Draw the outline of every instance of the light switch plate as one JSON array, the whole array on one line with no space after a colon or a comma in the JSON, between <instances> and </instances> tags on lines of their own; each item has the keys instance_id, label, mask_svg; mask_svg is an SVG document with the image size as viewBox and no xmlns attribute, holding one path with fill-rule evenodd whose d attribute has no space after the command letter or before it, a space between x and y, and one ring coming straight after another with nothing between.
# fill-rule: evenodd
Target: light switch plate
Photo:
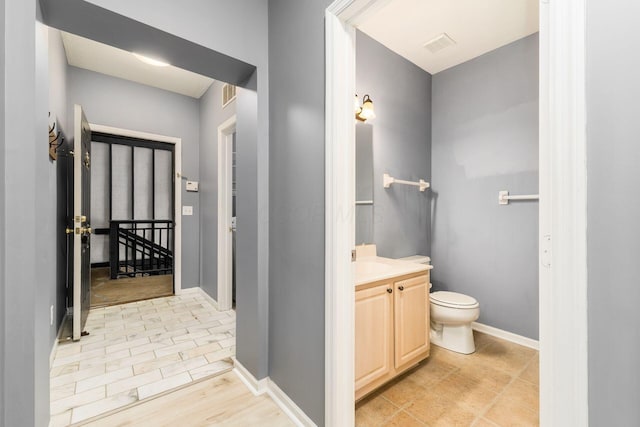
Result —
<instances>
[{"instance_id":1,"label":"light switch plate","mask_svg":"<svg viewBox=\"0 0 640 427\"><path fill-rule=\"evenodd\" d=\"M183 216L189 216L193 215L193 206L183 206L182 208L182 212Z\"/></svg>"},{"instance_id":2,"label":"light switch plate","mask_svg":"<svg viewBox=\"0 0 640 427\"><path fill-rule=\"evenodd\" d=\"M191 192L198 192L198 184L200 184L196 181L186 181L186 191Z\"/></svg>"}]
</instances>

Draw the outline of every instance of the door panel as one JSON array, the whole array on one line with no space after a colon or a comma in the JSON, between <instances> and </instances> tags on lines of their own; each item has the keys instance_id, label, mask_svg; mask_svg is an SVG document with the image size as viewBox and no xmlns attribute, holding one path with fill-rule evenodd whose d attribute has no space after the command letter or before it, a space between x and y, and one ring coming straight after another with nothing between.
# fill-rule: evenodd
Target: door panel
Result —
<instances>
[{"instance_id":1,"label":"door panel","mask_svg":"<svg viewBox=\"0 0 640 427\"><path fill-rule=\"evenodd\" d=\"M429 283L428 276L422 276L395 283L394 291L395 297L395 364L396 370L429 350L429 309L428 290Z\"/></svg>"},{"instance_id":2,"label":"door panel","mask_svg":"<svg viewBox=\"0 0 640 427\"><path fill-rule=\"evenodd\" d=\"M89 124L80 106L75 104L74 108L73 177L74 187L73 204L73 297L73 340L79 340L83 332L90 306L90 287L91 283L90 254L91 238L90 213L91 197L90 193L91 165L91 134Z\"/></svg>"},{"instance_id":3,"label":"door panel","mask_svg":"<svg viewBox=\"0 0 640 427\"><path fill-rule=\"evenodd\" d=\"M393 294L388 291L394 286L390 283L356 292L355 315L355 389L357 390L370 383L389 374L393 368Z\"/></svg>"}]
</instances>

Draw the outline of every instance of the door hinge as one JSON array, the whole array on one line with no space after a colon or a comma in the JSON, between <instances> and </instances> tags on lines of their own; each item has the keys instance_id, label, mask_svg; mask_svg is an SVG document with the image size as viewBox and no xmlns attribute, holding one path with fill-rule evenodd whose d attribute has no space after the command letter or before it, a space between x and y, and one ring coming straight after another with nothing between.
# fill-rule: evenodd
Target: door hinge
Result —
<instances>
[{"instance_id":1,"label":"door hinge","mask_svg":"<svg viewBox=\"0 0 640 427\"><path fill-rule=\"evenodd\" d=\"M541 253L540 255L541 259L541 263L543 267L550 268L551 266L552 247L551 240L551 235L546 235L542 237L541 248Z\"/></svg>"},{"instance_id":2,"label":"door hinge","mask_svg":"<svg viewBox=\"0 0 640 427\"><path fill-rule=\"evenodd\" d=\"M354 248L351 252L351 261L354 262L356 261L356 251Z\"/></svg>"},{"instance_id":3,"label":"door hinge","mask_svg":"<svg viewBox=\"0 0 640 427\"><path fill-rule=\"evenodd\" d=\"M82 216L75 216L74 218L75 222L85 222L87 221L87 217L84 215L80 215Z\"/></svg>"}]
</instances>

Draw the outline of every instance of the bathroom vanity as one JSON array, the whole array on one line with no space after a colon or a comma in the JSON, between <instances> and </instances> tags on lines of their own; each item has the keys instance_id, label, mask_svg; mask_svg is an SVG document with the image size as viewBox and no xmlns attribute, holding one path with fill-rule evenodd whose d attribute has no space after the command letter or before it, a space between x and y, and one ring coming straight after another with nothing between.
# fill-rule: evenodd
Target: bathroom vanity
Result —
<instances>
[{"instance_id":1,"label":"bathroom vanity","mask_svg":"<svg viewBox=\"0 0 640 427\"><path fill-rule=\"evenodd\" d=\"M355 263L356 272L355 291L355 399L358 400L377 388L415 365L429 356L430 347L429 334L430 324L429 307L430 270L432 266L374 256L357 259Z\"/></svg>"}]
</instances>

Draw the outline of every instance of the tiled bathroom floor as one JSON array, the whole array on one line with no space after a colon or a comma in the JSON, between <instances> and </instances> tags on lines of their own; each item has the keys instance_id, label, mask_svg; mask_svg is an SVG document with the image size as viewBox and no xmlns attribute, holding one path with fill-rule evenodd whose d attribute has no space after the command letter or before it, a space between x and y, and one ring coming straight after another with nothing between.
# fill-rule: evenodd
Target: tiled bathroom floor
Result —
<instances>
[{"instance_id":1,"label":"tiled bathroom floor","mask_svg":"<svg viewBox=\"0 0 640 427\"><path fill-rule=\"evenodd\" d=\"M432 345L430 357L416 368L370 395L356 405L356 426L395 426L464 427L468 426L485 427L537 426L539 422L539 408L538 354L535 350L480 333L475 332L476 353L469 355L462 355Z\"/></svg>"},{"instance_id":2,"label":"tiled bathroom floor","mask_svg":"<svg viewBox=\"0 0 640 427\"><path fill-rule=\"evenodd\" d=\"M88 419L185 385L197 380L227 371L233 367L230 357L235 355L235 311L220 312L200 292L191 292L180 295L90 310L85 329L91 333L79 341L58 344L50 374L52 426L62 426Z\"/></svg>"}]
</instances>

